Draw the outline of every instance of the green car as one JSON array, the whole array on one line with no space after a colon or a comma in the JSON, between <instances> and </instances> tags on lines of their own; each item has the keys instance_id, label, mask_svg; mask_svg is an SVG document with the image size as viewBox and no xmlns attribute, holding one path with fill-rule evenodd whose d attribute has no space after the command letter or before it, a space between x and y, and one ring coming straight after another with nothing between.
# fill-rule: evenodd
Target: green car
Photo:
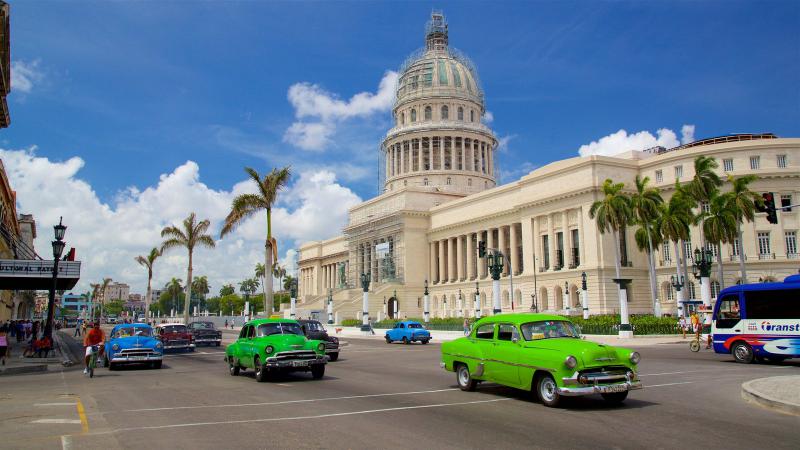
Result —
<instances>
[{"instance_id":1,"label":"green car","mask_svg":"<svg viewBox=\"0 0 800 450\"><path fill-rule=\"evenodd\" d=\"M247 368L254 369L256 381L262 382L282 372L301 371L310 371L314 379L323 378L327 361L324 341L307 339L298 321L283 319L258 319L247 322L243 327L237 340L226 347L225 361L228 363L230 375L235 376Z\"/></svg>"},{"instance_id":2,"label":"green car","mask_svg":"<svg viewBox=\"0 0 800 450\"><path fill-rule=\"evenodd\" d=\"M641 359L638 352L583 340L574 325L568 320L560 316L539 314L501 314L480 319L474 325L468 336L441 345L442 359L441 366L447 370L456 372L459 387L466 391L473 391L479 382L486 381L535 392L544 405L554 407L558 405L562 397L601 394L605 400L615 403L624 401L630 390L641 389L642 385L637 376L637 365Z\"/></svg>"}]
</instances>

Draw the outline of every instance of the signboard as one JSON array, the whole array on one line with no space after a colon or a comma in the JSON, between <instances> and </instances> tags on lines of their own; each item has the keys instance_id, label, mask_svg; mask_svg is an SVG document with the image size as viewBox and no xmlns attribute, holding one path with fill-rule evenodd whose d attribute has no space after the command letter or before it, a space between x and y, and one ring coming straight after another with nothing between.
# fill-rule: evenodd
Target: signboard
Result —
<instances>
[{"instance_id":1,"label":"signboard","mask_svg":"<svg viewBox=\"0 0 800 450\"><path fill-rule=\"evenodd\" d=\"M21 290L27 289L44 290L52 288L52 276L54 261L0 259L0 289ZM72 289L77 283L80 277L80 271L81 261L59 261L56 288L60 290Z\"/></svg>"}]
</instances>

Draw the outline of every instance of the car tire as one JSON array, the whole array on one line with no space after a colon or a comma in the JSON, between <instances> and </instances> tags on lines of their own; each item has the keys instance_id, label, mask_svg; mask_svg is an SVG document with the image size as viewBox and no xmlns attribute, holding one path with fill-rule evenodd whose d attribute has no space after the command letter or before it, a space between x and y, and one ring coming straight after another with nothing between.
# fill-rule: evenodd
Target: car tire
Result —
<instances>
[{"instance_id":1,"label":"car tire","mask_svg":"<svg viewBox=\"0 0 800 450\"><path fill-rule=\"evenodd\" d=\"M625 401L628 395L628 390L623 392L611 393L605 393L601 394L602 398L608 403L613 404L620 404Z\"/></svg>"},{"instance_id":2,"label":"car tire","mask_svg":"<svg viewBox=\"0 0 800 450\"><path fill-rule=\"evenodd\" d=\"M459 387L462 391L474 391L477 385L477 381L473 379L466 364L460 363L456 366L456 370L457 383Z\"/></svg>"},{"instance_id":3,"label":"car tire","mask_svg":"<svg viewBox=\"0 0 800 450\"><path fill-rule=\"evenodd\" d=\"M425 339L421 340L422 344L428 344L429 340L430 339Z\"/></svg>"},{"instance_id":4,"label":"car tire","mask_svg":"<svg viewBox=\"0 0 800 450\"><path fill-rule=\"evenodd\" d=\"M338 352L334 353L329 354L330 361L334 361L338 360L339 354Z\"/></svg>"},{"instance_id":5,"label":"car tire","mask_svg":"<svg viewBox=\"0 0 800 450\"><path fill-rule=\"evenodd\" d=\"M543 374L538 377L536 384L536 392L539 399L546 407L557 407L561 401L561 397L558 391L558 387L553 377L549 374Z\"/></svg>"},{"instance_id":6,"label":"car tire","mask_svg":"<svg viewBox=\"0 0 800 450\"><path fill-rule=\"evenodd\" d=\"M732 346L731 351L736 362L745 364L749 364L753 362L754 358L754 354L751 346L745 342L739 341Z\"/></svg>"},{"instance_id":7,"label":"car tire","mask_svg":"<svg viewBox=\"0 0 800 450\"><path fill-rule=\"evenodd\" d=\"M216 346L219 347L221 344L221 342L216 342Z\"/></svg>"},{"instance_id":8,"label":"car tire","mask_svg":"<svg viewBox=\"0 0 800 450\"><path fill-rule=\"evenodd\" d=\"M162 361L155 361L152 367L155 369L161 369L162 367Z\"/></svg>"},{"instance_id":9,"label":"car tire","mask_svg":"<svg viewBox=\"0 0 800 450\"><path fill-rule=\"evenodd\" d=\"M240 368L238 365L234 365L234 364L231 360L229 363L229 374L232 376L238 376L240 372Z\"/></svg>"},{"instance_id":10,"label":"car tire","mask_svg":"<svg viewBox=\"0 0 800 450\"><path fill-rule=\"evenodd\" d=\"M254 361L255 377L257 382L263 382L267 380L267 369L264 364L261 363L259 356L254 357Z\"/></svg>"},{"instance_id":11,"label":"car tire","mask_svg":"<svg viewBox=\"0 0 800 450\"><path fill-rule=\"evenodd\" d=\"M117 369L117 365L114 363L113 362L109 362L108 369L109 371L113 371Z\"/></svg>"},{"instance_id":12,"label":"car tire","mask_svg":"<svg viewBox=\"0 0 800 450\"><path fill-rule=\"evenodd\" d=\"M391 338L387 335L385 336L385 340L387 344L391 344L393 342Z\"/></svg>"},{"instance_id":13,"label":"car tire","mask_svg":"<svg viewBox=\"0 0 800 450\"><path fill-rule=\"evenodd\" d=\"M317 380L322 378L324 377L325 369L325 365L323 364L319 364L312 366L311 369L312 378Z\"/></svg>"},{"instance_id":14,"label":"car tire","mask_svg":"<svg viewBox=\"0 0 800 450\"><path fill-rule=\"evenodd\" d=\"M403 344L408 345L409 343L409 342L408 338L404 336L402 339Z\"/></svg>"}]
</instances>

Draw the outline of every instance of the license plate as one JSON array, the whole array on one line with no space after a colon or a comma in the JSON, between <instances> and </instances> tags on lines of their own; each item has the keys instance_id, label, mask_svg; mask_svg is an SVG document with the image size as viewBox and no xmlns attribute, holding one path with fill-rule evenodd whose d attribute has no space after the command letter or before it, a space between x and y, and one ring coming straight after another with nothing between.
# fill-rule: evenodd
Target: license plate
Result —
<instances>
[{"instance_id":1,"label":"license plate","mask_svg":"<svg viewBox=\"0 0 800 450\"><path fill-rule=\"evenodd\" d=\"M619 385L601 386L601 392L604 393L614 393L623 392L627 391L627 386L623 384Z\"/></svg>"},{"instance_id":2,"label":"license plate","mask_svg":"<svg viewBox=\"0 0 800 450\"><path fill-rule=\"evenodd\" d=\"M302 367L307 365L305 361L293 361L292 364L293 367Z\"/></svg>"},{"instance_id":3,"label":"license plate","mask_svg":"<svg viewBox=\"0 0 800 450\"><path fill-rule=\"evenodd\" d=\"M143 360L147 358L143 356L142 356L133 356L128 359L133 360Z\"/></svg>"}]
</instances>

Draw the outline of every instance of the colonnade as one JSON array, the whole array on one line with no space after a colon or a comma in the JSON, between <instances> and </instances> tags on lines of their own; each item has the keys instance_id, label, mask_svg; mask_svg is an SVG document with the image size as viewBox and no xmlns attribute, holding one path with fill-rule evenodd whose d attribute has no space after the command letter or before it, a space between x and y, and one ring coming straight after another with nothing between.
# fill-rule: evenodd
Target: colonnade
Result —
<instances>
[{"instance_id":1,"label":"colonnade","mask_svg":"<svg viewBox=\"0 0 800 450\"><path fill-rule=\"evenodd\" d=\"M400 265L397 259L396 239L392 236L382 238L373 239L355 244L355 252L350 257L355 259L356 276L360 277L361 273L369 273L372 282L379 282L381 275L385 258L377 254L377 245L384 243L388 243L388 256L392 258L395 265L395 272ZM395 277L397 277L397 271Z\"/></svg>"},{"instance_id":2,"label":"colonnade","mask_svg":"<svg viewBox=\"0 0 800 450\"><path fill-rule=\"evenodd\" d=\"M458 137L445 137L435 136L431 137L416 138L389 145L386 149L386 171L387 177L391 177L431 170L452 170L469 171L491 176L494 170L493 157L493 144L489 141Z\"/></svg>"}]
</instances>

